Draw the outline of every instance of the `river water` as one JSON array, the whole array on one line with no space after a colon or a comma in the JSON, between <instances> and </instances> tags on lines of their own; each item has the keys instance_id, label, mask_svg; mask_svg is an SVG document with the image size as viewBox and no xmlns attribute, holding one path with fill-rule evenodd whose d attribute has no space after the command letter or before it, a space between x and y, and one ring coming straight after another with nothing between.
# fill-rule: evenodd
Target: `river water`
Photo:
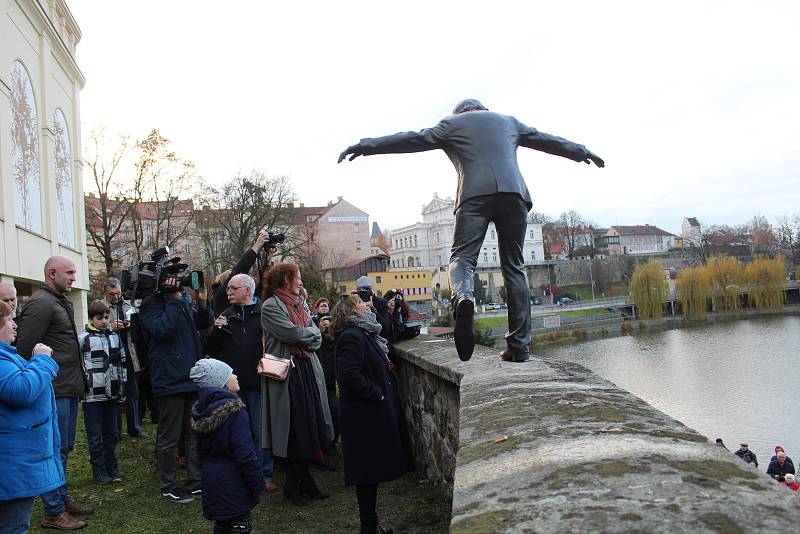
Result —
<instances>
[{"instance_id":1,"label":"river water","mask_svg":"<svg viewBox=\"0 0 800 534\"><path fill-rule=\"evenodd\" d=\"M720 322L706 325L603 339L573 345L537 348L534 352L545 357L567 360L583 365L602 377L629 391L712 440L720 436L731 451L737 449L741 441L746 441L758 457L760 470L766 470L775 445L783 445L797 467L800 457L800 316L773 316Z\"/></svg>"}]
</instances>

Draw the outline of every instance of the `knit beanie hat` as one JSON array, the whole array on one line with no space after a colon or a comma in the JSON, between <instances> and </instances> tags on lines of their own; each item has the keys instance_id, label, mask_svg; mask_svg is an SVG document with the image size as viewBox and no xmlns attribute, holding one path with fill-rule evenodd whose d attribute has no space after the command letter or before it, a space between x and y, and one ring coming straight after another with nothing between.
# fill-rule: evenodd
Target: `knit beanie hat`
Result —
<instances>
[{"instance_id":1,"label":"knit beanie hat","mask_svg":"<svg viewBox=\"0 0 800 534\"><path fill-rule=\"evenodd\" d=\"M197 361L190 371L190 378L201 388L213 387L218 388L223 388L233 373L232 367L219 360L209 358L205 358Z\"/></svg>"},{"instance_id":2,"label":"knit beanie hat","mask_svg":"<svg viewBox=\"0 0 800 534\"><path fill-rule=\"evenodd\" d=\"M357 289L363 289L367 288L371 289L373 288L373 284L371 280L368 276L360 276L356 281L356 285Z\"/></svg>"}]
</instances>

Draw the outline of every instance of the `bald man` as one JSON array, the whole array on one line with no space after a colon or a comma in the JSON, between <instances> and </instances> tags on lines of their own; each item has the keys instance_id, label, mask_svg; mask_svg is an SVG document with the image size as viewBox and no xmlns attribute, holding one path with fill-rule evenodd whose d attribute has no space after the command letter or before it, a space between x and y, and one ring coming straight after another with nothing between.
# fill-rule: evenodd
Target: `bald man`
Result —
<instances>
[{"instance_id":1,"label":"bald man","mask_svg":"<svg viewBox=\"0 0 800 534\"><path fill-rule=\"evenodd\" d=\"M17 295L16 287L12 284L4 282L0 282L0 301L4 302L10 306L12 310L11 318L16 317L17 304L18 302Z\"/></svg>"},{"instance_id":2,"label":"bald man","mask_svg":"<svg viewBox=\"0 0 800 534\"><path fill-rule=\"evenodd\" d=\"M48 259L44 268L44 281L22 310L17 341L18 353L26 358L30 358L33 347L38 343L45 343L53 349L52 357L58 363L59 369L53 384L57 403L61 459L66 478L67 460L69 452L74 448L76 432L77 412L80 398L86 393L87 387L72 302L66 297L76 280L77 270L74 262L65 256L55 256ZM62 487L42 495L44 514L41 526L66 530L81 528L86 524L73 516L92 513L92 509L78 504L69 499L66 482Z\"/></svg>"}]
</instances>

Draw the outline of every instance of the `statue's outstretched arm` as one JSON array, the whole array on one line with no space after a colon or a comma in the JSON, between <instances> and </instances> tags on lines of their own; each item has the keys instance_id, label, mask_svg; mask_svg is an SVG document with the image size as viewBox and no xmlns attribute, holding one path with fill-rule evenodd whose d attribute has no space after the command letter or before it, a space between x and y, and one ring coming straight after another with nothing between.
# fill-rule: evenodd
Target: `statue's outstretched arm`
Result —
<instances>
[{"instance_id":1,"label":"statue's outstretched arm","mask_svg":"<svg viewBox=\"0 0 800 534\"><path fill-rule=\"evenodd\" d=\"M437 149L442 147L445 140L445 136L443 122L431 128L427 128L417 132L412 131L399 133L382 137L361 139L359 143L350 146L341 153L338 160L339 163L349 156L350 161L359 156L365 155L403 153L412 153Z\"/></svg>"}]
</instances>

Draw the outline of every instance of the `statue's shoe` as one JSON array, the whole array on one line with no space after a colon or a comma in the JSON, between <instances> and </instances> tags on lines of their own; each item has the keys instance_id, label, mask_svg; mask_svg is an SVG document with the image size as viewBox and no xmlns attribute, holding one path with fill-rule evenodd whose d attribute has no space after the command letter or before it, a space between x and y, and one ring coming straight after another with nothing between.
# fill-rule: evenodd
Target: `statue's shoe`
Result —
<instances>
[{"instance_id":1,"label":"statue's shoe","mask_svg":"<svg viewBox=\"0 0 800 534\"><path fill-rule=\"evenodd\" d=\"M474 331L474 305L473 301L467 299L463 299L458 302L455 312L455 319L454 336L456 348L460 359L467 362L473 354L475 342Z\"/></svg>"},{"instance_id":2,"label":"statue's shoe","mask_svg":"<svg viewBox=\"0 0 800 534\"><path fill-rule=\"evenodd\" d=\"M530 357L528 352L518 352L507 348L501 352L500 356L503 361L516 362L523 362L528 361Z\"/></svg>"}]
</instances>

